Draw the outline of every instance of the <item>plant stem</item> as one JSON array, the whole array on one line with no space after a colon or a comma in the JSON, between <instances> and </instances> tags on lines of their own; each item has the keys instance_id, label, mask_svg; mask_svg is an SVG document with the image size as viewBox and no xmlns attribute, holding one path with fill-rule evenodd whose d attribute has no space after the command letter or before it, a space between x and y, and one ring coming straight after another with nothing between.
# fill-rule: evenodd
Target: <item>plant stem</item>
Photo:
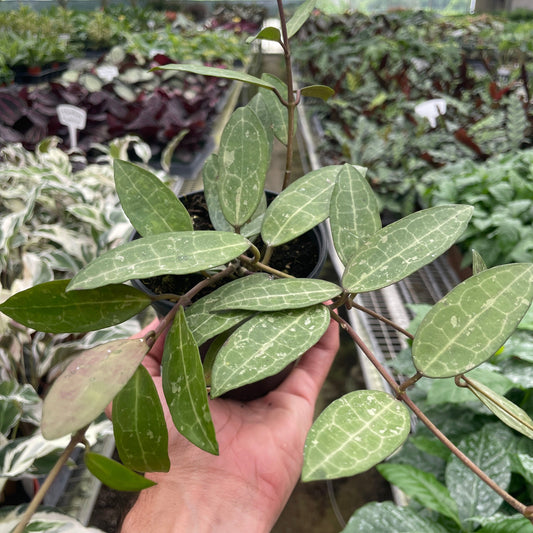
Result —
<instances>
[{"instance_id":1,"label":"plant stem","mask_svg":"<svg viewBox=\"0 0 533 533\"><path fill-rule=\"evenodd\" d=\"M398 385L386 369L376 358L370 350L349 324L335 313L330 314L352 338L382 376L396 393L398 399L404 402L411 410L445 446L475 474L493 490L505 501L516 510L527 518L533 523L533 516L530 516L530 509L525 505L517 500L501 487L493 480L447 438L429 419L416 405Z\"/></svg>"},{"instance_id":2,"label":"plant stem","mask_svg":"<svg viewBox=\"0 0 533 533\"><path fill-rule=\"evenodd\" d=\"M86 426L73 435L69 443L49 473L47 477L35 495L22 516L20 521L12 532L13 533L22 533L41 503L46 493L58 475L61 469L66 463L75 447L80 443L84 441L84 436L88 426Z\"/></svg>"},{"instance_id":3,"label":"plant stem","mask_svg":"<svg viewBox=\"0 0 533 533\"><path fill-rule=\"evenodd\" d=\"M288 274L275 269L267 265L262 262L255 262L251 259L246 256L242 255L240 258L243 262L253 267L257 270L261 270L278 277L289 278L293 278L294 276Z\"/></svg>"}]
</instances>

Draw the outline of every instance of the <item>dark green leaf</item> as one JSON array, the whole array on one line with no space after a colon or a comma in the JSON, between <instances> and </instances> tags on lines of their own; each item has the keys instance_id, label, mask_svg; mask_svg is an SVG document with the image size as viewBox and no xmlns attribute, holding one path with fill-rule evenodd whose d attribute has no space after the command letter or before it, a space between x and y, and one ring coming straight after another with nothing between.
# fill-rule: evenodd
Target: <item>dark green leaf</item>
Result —
<instances>
[{"instance_id":1,"label":"dark green leaf","mask_svg":"<svg viewBox=\"0 0 533 533\"><path fill-rule=\"evenodd\" d=\"M121 464L109 458L93 452L85 452L84 457L84 461L89 471L103 483L107 486L115 490L136 492L155 485L156 483L140 475Z\"/></svg>"},{"instance_id":2,"label":"dark green leaf","mask_svg":"<svg viewBox=\"0 0 533 533\"><path fill-rule=\"evenodd\" d=\"M124 285L109 285L103 288L81 291L65 292L70 280L57 280L44 283L17 293L0 305L0 311L22 324L34 329L45 332L62 333L83 332L100 329L121 323L135 315L150 305L151 299L144 293L132 287Z\"/></svg>"},{"instance_id":3,"label":"dark green leaf","mask_svg":"<svg viewBox=\"0 0 533 533\"><path fill-rule=\"evenodd\" d=\"M273 41L280 43L281 41L281 33L279 29L275 27L265 27L260 30L258 34L254 36L247 39L247 42L252 42L255 40L259 39Z\"/></svg>"}]
</instances>

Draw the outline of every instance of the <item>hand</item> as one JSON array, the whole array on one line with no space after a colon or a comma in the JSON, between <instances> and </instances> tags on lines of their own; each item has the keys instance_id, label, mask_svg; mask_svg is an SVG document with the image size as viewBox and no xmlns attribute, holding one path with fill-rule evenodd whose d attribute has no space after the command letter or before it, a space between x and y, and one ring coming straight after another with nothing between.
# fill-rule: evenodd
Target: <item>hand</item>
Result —
<instances>
[{"instance_id":1,"label":"hand","mask_svg":"<svg viewBox=\"0 0 533 533\"><path fill-rule=\"evenodd\" d=\"M142 491L136 503L125 519L122 533L147 532L227 533L238 531L258 533L271 531L297 482L301 472L305 438L312 423L315 403L339 346L338 325L333 320L321 340L305 354L282 384L262 398L245 403L224 399L213 399L209 403L221 455L214 456L197 448L176 431L167 408L165 414L169 431L169 452L171 467L169 473L150 473L145 475L159 484ZM160 337L143 363L152 376L164 406L160 369L164 339ZM155 327L151 325L138 335L141 336Z\"/></svg>"}]
</instances>

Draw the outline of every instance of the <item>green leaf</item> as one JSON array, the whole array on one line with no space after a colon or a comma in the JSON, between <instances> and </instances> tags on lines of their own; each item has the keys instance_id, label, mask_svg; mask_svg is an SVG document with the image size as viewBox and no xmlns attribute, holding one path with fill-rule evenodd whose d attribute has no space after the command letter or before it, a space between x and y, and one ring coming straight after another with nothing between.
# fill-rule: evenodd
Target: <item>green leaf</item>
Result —
<instances>
[{"instance_id":1,"label":"green leaf","mask_svg":"<svg viewBox=\"0 0 533 533\"><path fill-rule=\"evenodd\" d=\"M218 157L218 178L217 183L218 197L222 211L226 219L231 225L239 228L251 218L260 202L263 192L266 175L270 162L270 144L265 128L253 110L247 105L236 110L232 115L222 133Z\"/></svg>"},{"instance_id":2,"label":"green leaf","mask_svg":"<svg viewBox=\"0 0 533 533\"><path fill-rule=\"evenodd\" d=\"M323 479L331 479L354 475L365 471L382 461L394 452L407 438L410 428L410 418L408 410L402 403L386 393L379 391L354 391L334 401L318 417L307 436L304 452L304 463L302 479L308 481Z\"/></svg>"},{"instance_id":3,"label":"green leaf","mask_svg":"<svg viewBox=\"0 0 533 533\"><path fill-rule=\"evenodd\" d=\"M216 397L239 387L278 373L316 343L328 327L330 320L329 309L325 306L320 304L315 306L297 310L262 313L256 315L239 327L229 338L216 357L213 367L211 396Z\"/></svg>"},{"instance_id":4,"label":"green leaf","mask_svg":"<svg viewBox=\"0 0 533 533\"><path fill-rule=\"evenodd\" d=\"M201 65L189 64L169 64L166 65L155 67L151 70L163 70L189 72L194 74L198 74L206 76L212 76L226 79L230 79L247 83L255 86L268 88L269 89L274 89L274 86L265 81L251 75L242 72L229 69L213 67L209 67Z\"/></svg>"},{"instance_id":5,"label":"green leaf","mask_svg":"<svg viewBox=\"0 0 533 533\"><path fill-rule=\"evenodd\" d=\"M472 262L473 274L477 274L487 269L487 266L484 261L482 257L476 250L472 250Z\"/></svg>"},{"instance_id":6,"label":"green leaf","mask_svg":"<svg viewBox=\"0 0 533 533\"><path fill-rule=\"evenodd\" d=\"M450 247L463 232L467 225L473 210L472 206L456 205L447 205L430 208L417 212L387 226L372 235L360 248L347 265L342 281L344 288L351 293L367 292L383 288L404 278L435 259Z\"/></svg>"},{"instance_id":7,"label":"green leaf","mask_svg":"<svg viewBox=\"0 0 533 533\"><path fill-rule=\"evenodd\" d=\"M331 97L335 95L335 91L331 88L327 86L323 85L314 85L310 86L303 87L300 91L303 96L319 98L326 101Z\"/></svg>"},{"instance_id":8,"label":"green leaf","mask_svg":"<svg viewBox=\"0 0 533 533\"><path fill-rule=\"evenodd\" d=\"M533 533L533 526L529 520L525 517L520 515L507 516L502 514L500 515L497 514L490 517L484 524L482 528L476 531L476 533Z\"/></svg>"},{"instance_id":9,"label":"green leaf","mask_svg":"<svg viewBox=\"0 0 533 533\"><path fill-rule=\"evenodd\" d=\"M0 434L7 435L8 433L17 423L20 420L22 412L21 406L15 400L6 398L0 397Z\"/></svg>"},{"instance_id":10,"label":"green leaf","mask_svg":"<svg viewBox=\"0 0 533 533\"><path fill-rule=\"evenodd\" d=\"M330 221L332 237L337 253L344 265L357 251L361 242L371 236L381 228L381 221L377 199L366 179L353 165L345 164L337 175L337 181L333 190L330 205Z\"/></svg>"},{"instance_id":11,"label":"green leaf","mask_svg":"<svg viewBox=\"0 0 533 533\"><path fill-rule=\"evenodd\" d=\"M260 88L258 93L263 100L264 105L259 106L260 113L257 114L267 128L271 128L275 136L280 142L286 146L288 142L288 117L287 110L278 97L273 91L262 88ZM261 78L276 87L279 93L283 98L287 98L288 92L287 85L281 80L275 76L270 74L264 73ZM267 111L267 116L262 115L265 108Z\"/></svg>"},{"instance_id":12,"label":"green leaf","mask_svg":"<svg viewBox=\"0 0 533 533\"><path fill-rule=\"evenodd\" d=\"M54 382L44 401L41 427L43 436L47 439L54 439L74 432L88 424L101 414L117 393L125 386L150 348L143 339L129 339L112 341L87 350L71 361L65 370Z\"/></svg>"},{"instance_id":13,"label":"green leaf","mask_svg":"<svg viewBox=\"0 0 533 533\"><path fill-rule=\"evenodd\" d=\"M180 433L198 447L212 454L218 455L218 444L216 440L215 431L209 409L206 385L199 351L194 338L188 327L183 309L181 307L166 338L162 362L162 383L165 396L175 426Z\"/></svg>"},{"instance_id":14,"label":"green leaf","mask_svg":"<svg viewBox=\"0 0 533 533\"><path fill-rule=\"evenodd\" d=\"M39 331L57 333L67 333L84 332L100 329L121 323L135 315L150 305L151 299L144 293L132 287L124 285L111 285L101 288L85 291L65 292L70 280L57 280L38 285L15 294L0 305L0 311L22 324Z\"/></svg>"},{"instance_id":15,"label":"green leaf","mask_svg":"<svg viewBox=\"0 0 533 533\"><path fill-rule=\"evenodd\" d=\"M417 512L408 507L397 506L391 501L375 502L367 504L360 508L353 514L348 523L341 533L370 533L399 532L398 528L401 523L401 533L446 533L449 531L433 520L424 518Z\"/></svg>"},{"instance_id":16,"label":"green leaf","mask_svg":"<svg viewBox=\"0 0 533 533\"><path fill-rule=\"evenodd\" d=\"M93 452L85 452L84 457L85 464L89 471L103 483L107 486L114 490L127 491L131 491L136 492L155 485L156 483L138 474L121 464L109 458Z\"/></svg>"},{"instance_id":17,"label":"green leaf","mask_svg":"<svg viewBox=\"0 0 533 533\"><path fill-rule=\"evenodd\" d=\"M167 233L141 238L116 247L94 260L77 274L68 286L68 290L77 289L88 289L137 278L142 279L163 274L188 274L221 265L233 259L248 249L250 242L240 235L224 232L206 231Z\"/></svg>"},{"instance_id":18,"label":"green leaf","mask_svg":"<svg viewBox=\"0 0 533 533\"><path fill-rule=\"evenodd\" d=\"M279 29L275 27L263 27L259 32L259 33L254 36L248 38L247 41L249 43L259 39L263 40L267 40L276 42L281 43L281 33Z\"/></svg>"},{"instance_id":19,"label":"green leaf","mask_svg":"<svg viewBox=\"0 0 533 533\"><path fill-rule=\"evenodd\" d=\"M127 161L114 160L114 171L116 190L125 214L140 235L146 236L169 232L184 231L189 231L193 229L191 218L186 209L169 187L149 171Z\"/></svg>"},{"instance_id":20,"label":"green leaf","mask_svg":"<svg viewBox=\"0 0 533 533\"><path fill-rule=\"evenodd\" d=\"M464 453L476 464L481 466L484 472L506 491L511 479L509 448L512 437L511 432L499 424L487 424L480 431L470 435L458 443L459 449ZM446 468L445 477L446 484L452 497L457 503L460 517L462 521L478 516L489 516L496 512L502 503L501 497L496 493L454 455L452 455Z\"/></svg>"},{"instance_id":21,"label":"green leaf","mask_svg":"<svg viewBox=\"0 0 533 533\"><path fill-rule=\"evenodd\" d=\"M407 495L426 507L452 519L456 524L460 525L456 502L451 497L448 488L438 481L434 475L423 471L410 465L402 464L387 463L376 466L377 470L384 476L387 481L396 486Z\"/></svg>"},{"instance_id":22,"label":"green leaf","mask_svg":"<svg viewBox=\"0 0 533 533\"><path fill-rule=\"evenodd\" d=\"M305 2L299 5L292 17L288 20L287 25L287 33L289 39L296 34L309 17L314 9L316 4L316 0L306 0Z\"/></svg>"},{"instance_id":23,"label":"green leaf","mask_svg":"<svg viewBox=\"0 0 533 533\"><path fill-rule=\"evenodd\" d=\"M533 298L533 264L512 264L495 267L484 271L462 282L436 304L424 318L417 331L412 348L413 360L416 367L425 376L438 378L449 377L467 372L488 359L504 344L528 309Z\"/></svg>"},{"instance_id":24,"label":"green leaf","mask_svg":"<svg viewBox=\"0 0 533 533\"><path fill-rule=\"evenodd\" d=\"M330 199L340 166L332 165L313 171L300 178L287 187L268 207L263 222L261 234L264 242L270 246L279 246L301 235L326 219L329 214Z\"/></svg>"},{"instance_id":25,"label":"green leaf","mask_svg":"<svg viewBox=\"0 0 533 533\"><path fill-rule=\"evenodd\" d=\"M465 382L469 390L495 415L504 423L508 426L533 440L533 421L525 411L503 396L499 394L477 381L467 376L463 376Z\"/></svg>"},{"instance_id":26,"label":"green leaf","mask_svg":"<svg viewBox=\"0 0 533 533\"><path fill-rule=\"evenodd\" d=\"M164 149L161 155L160 165L167 174L171 171L172 158L177 147L183 139L190 131L187 129L182 129L178 134L174 136Z\"/></svg>"},{"instance_id":27,"label":"green leaf","mask_svg":"<svg viewBox=\"0 0 533 533\"><path fill-rule=\"evenodd\" d=\"M340 294L343 290L333 283L324 280L310 279L273 279L268 276L254 274L234 281L221 288L217 293L217 300L213 300L212 311L221 311L229 309L239 309L257 311L277 311L285 309L294 309L306 307L326 301Z\"/></svg>"},{"instance_id":28,"label":"green leaf","mask_svg":"<svg viewBox=\"0 0 533 533\"><path fill-rule=\"evenodd\" d=\"M139 472L156 471L168 472L170 465L168 454L168 432L163 410L158 393L152 378L144 366L140 365L126 385L113 399L112 410L113 429L117 448L122 463L128 467Z\"/></svg>"}]
</instances>

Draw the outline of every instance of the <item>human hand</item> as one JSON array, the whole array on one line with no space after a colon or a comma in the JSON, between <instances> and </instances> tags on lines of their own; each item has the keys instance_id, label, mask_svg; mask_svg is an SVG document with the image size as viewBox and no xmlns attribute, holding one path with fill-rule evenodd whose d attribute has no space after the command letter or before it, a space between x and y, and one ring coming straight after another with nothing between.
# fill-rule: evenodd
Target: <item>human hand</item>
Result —
<instances>
[{"instance_id":1,"label":"human hand","mask_svg":"<svg viewBox=\"0 0 533 533\"><path fill-rule=\"evenodd\" d=\"M240 531L258 533L270 531L286 503L301 473L305 438L312 423L315 403L339 346L338 325L334 320L318 343L305 353L290 374L281 385L263 397L246 403L220 398L210 400L209 405L216 431L220 454L215 457L194 446L177 432L163 400L169 433L169 452L171 467L169 473L150 473L145 475L159 484L141 492L138 500L125 519L122 533L150 532L222 533ZM164 338L159 338L143 363L153 378L161 399L163 397L160 367L163 350ZM139 335L154 329L153 323Z\"/></svg>"}]
</instances>

